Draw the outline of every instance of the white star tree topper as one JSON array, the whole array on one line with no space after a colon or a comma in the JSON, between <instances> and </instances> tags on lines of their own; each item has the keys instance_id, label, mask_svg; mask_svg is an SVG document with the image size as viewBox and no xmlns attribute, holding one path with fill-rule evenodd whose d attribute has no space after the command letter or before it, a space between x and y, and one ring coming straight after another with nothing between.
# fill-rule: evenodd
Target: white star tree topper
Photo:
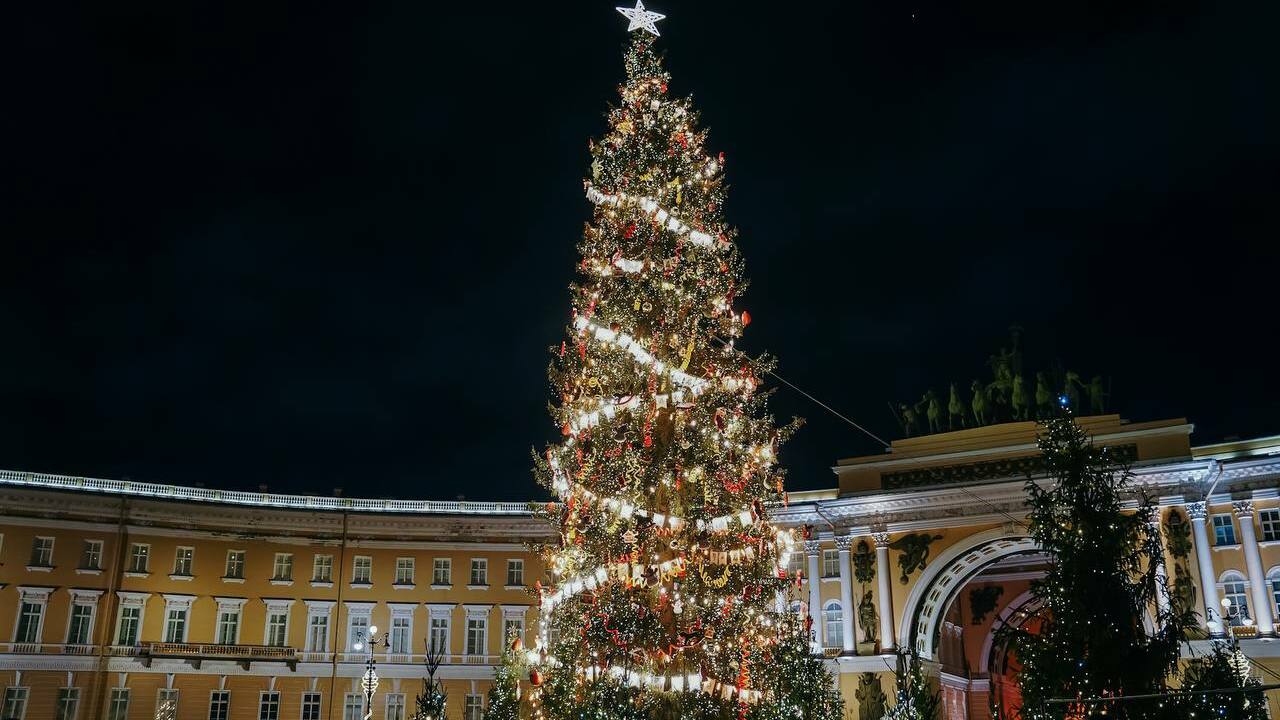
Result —
<instances>
[{"instance_id":1,"label":"white star tree topper","mask_svg":"<svg viewBox=\"0 0 1280 720\"><path fill-rule=\"evenodd\" d=\"M655 23L665 18L665 14L647 11L641 0L637 0L634 8L616 7L616 10L629 20L628 31L642 29L655 36L660 36Z\"/></svg>"}]
</instances>

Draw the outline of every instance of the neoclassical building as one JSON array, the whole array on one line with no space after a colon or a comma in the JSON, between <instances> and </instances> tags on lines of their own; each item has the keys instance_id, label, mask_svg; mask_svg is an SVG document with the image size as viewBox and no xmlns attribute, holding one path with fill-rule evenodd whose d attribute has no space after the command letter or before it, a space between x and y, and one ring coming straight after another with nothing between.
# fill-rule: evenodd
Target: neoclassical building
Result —
<instances>
[{"instance_id":1,"label":"neoclassical building","mask_svg":"<svg viewBox=\"0 0 1280 720\"><path fill-rule=\"evenodd\" d=\"M440 671L449 697L448 720L478 720L504 637L536 629L536 601L528 589L543 573L527 543L547 538L547 528L521 503L400 501L240 492L0 471L0 718L150 719L172 704L178 718L204 720L332 720L363 717L361 682L369 652L354 645L376 625L381 642L372 649L380 678L372 717L396 720L408 713L422 682L426 642L446 653ZM826 656L855 719L876 720L883 695L891 696L894 649L911 646L927 662L942 688L947 720L983 720L1017 703L1017 683L993 632L1002 623L1035 622L1030 583L1044 571L1046 559L1025 532L1024 482L1039 475L1034 423L1010 423L896 441L886 453L838 461L835 488L791 495L789 505L773 508L775 522L812 528L805 554L792 557L809 579L784 603L814 618L814 650ZM1113 414L1079 419L1096 440L1129 458L1137 486L1159 500L1168 578L1177 591L1161 602L1192 602L1203 619L1202 636L1233 634L1266 681L1280 677L1280 644L1273 642L1280 590L1280 437L1196 447L1185 419L1131 424ZM1185 653L1204 652L1208 639L1188 642Z\"/></svg>"}]
</instances>

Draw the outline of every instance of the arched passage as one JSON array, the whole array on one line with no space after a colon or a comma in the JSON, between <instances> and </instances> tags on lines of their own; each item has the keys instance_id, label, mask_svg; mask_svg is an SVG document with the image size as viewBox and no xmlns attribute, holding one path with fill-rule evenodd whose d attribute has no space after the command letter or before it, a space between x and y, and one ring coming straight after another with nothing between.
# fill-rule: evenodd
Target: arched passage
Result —
<instances>
[{"instance_id":1,"label":"arched passage","mask_svg":"<svg viewBox=\"0 0 1280 720\"><path fill-rule=\"evenodd\" d=\"M914 647L920 658L927 660L937 660L936 647L940 624L952 597L968 580L985 566L1011 555L1038 551L1038 544L1021 528L1007 525L968 537L947 548L926 568L908 596L899 628L899 647Z\"/></svg>"}]
</instances>

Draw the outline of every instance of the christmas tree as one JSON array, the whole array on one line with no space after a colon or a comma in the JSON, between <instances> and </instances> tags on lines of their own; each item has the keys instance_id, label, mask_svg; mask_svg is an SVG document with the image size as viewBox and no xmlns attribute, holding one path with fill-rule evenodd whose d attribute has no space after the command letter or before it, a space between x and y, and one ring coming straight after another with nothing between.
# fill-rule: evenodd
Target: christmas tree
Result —
<instances>
[{"instance_id":1,"label":"christmas tree","mask_svg":"<svg viewBox=\"0 0 1280 720\"><path fill-rule=\"evenodd\" d=\"M1170 716L1210 718L1218 720L1267 720L1269 716L1265 697L1260 682L1251 672L1250 661L1237 649L1228 648L1224 642L1214 642L1213 651L1209 656L1193 660L1184 672L1184 679L1178 698L1179 704Z\"/></svg>"},{"instance_id":2,"label":"christmas tree","mask_svg":"<svg viewBox=\"0 0 1280 720\"><path fill-rule=\"evenodd\" d=\"M427 675L424 679L422 689L415 699L415 709L410 720L444 720L447 698L443 685L436 677L440 665L446 655L444 647L436 647L429 641L425 641L426 649L424 660Z\"/></svg>"},{"instance_id":3,"label":"christmas tree","mask_svg":"<svg viewBox=\"0 0 1280 720\"><path fill-rule=\"evenodd\" d=\"M940 695L932 689L924 675L922 665L915 653L902 652L898 656L896 675L896 687L895 704L889 708L884 717L890 720L936 720L940 704Z\"/></svg>"},{"instance_id":4,"label":"christmas tree","mask_svg":"<svg viewBox=\"0 0 1280 720\"><path fill-rule=\"evenodd\" d=\"M517 636L514 643L507 646L501 664L496 668L494 682L487 694L487 705L484 712L485 720L516 720L520 715L521 689L519 685L523 668L523 661L519 654L523 647Z\"/></svg>"},{"instance_id":5,"label":"christmas tree","mask_svg":"<svg viewBox=\"0 0 1280 720\"><path fill-rule=\"evenodd\" d=\"M768 413L759 378L771 368L768 360L746 356L734 346L751 317L737 306L746 284L734 232L724 221L723 155L710 156L690 100L670 96L668 75L653 47L659 15L637 5L618 9L632 22L620 104L609 111L609 132L591 143L591 175L583 187L595 210L580 243L582 280L572 286L572 318L548 371L556 401L551 413L564 438L537 459L536 475L559 499L545 508L560 537L544 554L548 583L537 585L541 618L538 640L527 652L533 718L780 717L777 707L813 720L836 720L842 711L824 667L802 650L802 630L779 614L782 592L795 581L783 568L796 539L767 522L766 504L785 499L776 453L793 427L778 428ZM793 688L801 672L809 687Z\"/></svg>"},{"instance_id":6,"label":"christmas tree","mask_svg":"<svg viewBox=\"0 0 1280 720\"><path fill-rule=\"evenodd\" d=\"M1026 486L1030 502L1029 532L1052 559L1045 577L1032 583L1032 592L1044 603L1043 615L1036 631L1019 628L1002 631L1022 664L1019 680L1023 704L1022 717L1037 720L1073 718L1104 709L1114 717L1154 717L1150 703L1117 702L1109 704L1049 702L1054 699L1087 699L1163 692L1168 678L1176 671L1179 645L1192 618L1189 612L1155 611L1155 632L1148 632L1142 620L1147 611L1156 607L1156 592L1169 592L1156 568L1164 559L1158 532L1153 525L1154 509L1149 498L1139 497L1136 512L1123 507L1132 498L1131 475L1114 460L1107 448L1096 447L1064 408L1059 416L1046 422L1038 442L1048 475L1047 482L1029 478Z\"/></svg>"}]
</instances>

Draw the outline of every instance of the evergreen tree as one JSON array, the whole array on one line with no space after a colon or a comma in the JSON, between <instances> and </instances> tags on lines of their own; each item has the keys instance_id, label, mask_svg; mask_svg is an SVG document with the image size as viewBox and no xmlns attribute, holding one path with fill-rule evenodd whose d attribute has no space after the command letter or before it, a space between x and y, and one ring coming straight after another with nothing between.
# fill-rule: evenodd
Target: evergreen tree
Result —
<instances>
[{"instance_id":1,"label":"evergreen tree","mask_svg":"<svg viewBox=\"0 0 1280 720\"><path fill-rule=\"evenodd\" d=\"M921 662L914 652L904 652L899 652L897 665L895 704L888 709L884 717L888 720L937 720L941 697L933 689L924 674Z\"/></svg>"},{"instance_id":2,"label":"evergreen tree","mask_svg":"<svg viewBox=\"0 0 1280 720\"><path fill-rule=\"evenodd\" d=\"M435 678L436 674L445 654L443 648L432 647L430 641L426 641L426 653L424 659L427 675L424 679L422 689L415 699L415 708L410 720L445 720L447 697L442 683Z\"/></svg>"},{"instance_id":3,"label":"evergreen tree","mask_svg":"<svg viewBox=\"0 0 1280 720\"><path fill-rule=\"evenodd\" d=\"M765 659L775 671L768 673L766 678L773 684L766 688L772 701L756 704L748 716L750 720L794 720L798 718L835 720L844 716L844 702L822 658L812 654L809 635L799 617L792 613L779 619L781 626L780 640Z\"/></svg>"},{"instance_id":4,"label":"evergreen tree","mask_svg":"<svg viewBox=\"0 0 1280 720\"><path fill-rule=\"evenodd\" d=\"M509 645L504 652L502 661L495 671L495 679L487 694L487 706L484 714L485 720L518 720L520 713L521 688L519 683L524 670L524 664L516 649L519 645Z\"/></svg>"},{"instance_id":5,"label":"evergreen tree","mask_svg":"<svg viewBox=\"0 0 1280 720\"><path fill-rule=\"evenodd\" d=\"M1024 718L1051 720L1080 716L1094 707L1069 703L1049 703L1054 698L1089 698L1162 692L1176 668L1180 642L1193 618L1190 613L1157 612L1155 633L1146 632L1143 614L1155 606L1155 592L1167 592L1155 570L1164 557L1157 530L1151 526L1154 510L1150 498L1140 497L1136 512L1123 509L1124 502L1132 497L1131 474L1113 459L1108 449L1095 446L1066 410L1044 424L1039 443L1047 473L1047 483L1031 477L1027 483L1030 533L1051 558L1046 577L1032 583L1032 592L1043 602L1042 621L1034 632L1020 627L1001 630L1023 666L1019 676ZM1158 716L1150 703L1120 702L1109 708L1117 718Z\"/></svg>"},{"instance_id":6,"label":"evergreen tree","mask_svg":"<svg viewBox=\"0 0 1280 720\"><path fill-rule=\"evenodd\" d=\"M637 7L620 9L632 22L620 103L609 111L609 132L589 145L593 159L585 194L596 209L579 245L581 281L572 286L571 322L548 370L555 401L551 414L564 439L537 458L536 476L560 500L545 509L560 538L544 552L547 585L539 585L540 635L529 652L530 710L535 720L622 720L657 717L712 718L783 717L773 703L812 720L838 720L842 706L827 692L832 681L797 646L792 626L774 611L775 598L792 583L784 568L796 538L768 522L766 505L783 499L782 473L775 465L778 449L792 428L778 428L768 413L759 380L772 366L764 359L748 357L733 346L751 316L737 307L746 285L734 230L724 221L723 155L709 156L690 100L669 95L669 77L653 47L657 15ZM495 700L508 708L513 693L510 682Z\"/></svg>"},{"instance_id":7,"label":"evergreen tree","mask_svg":"<svg viewBox=\"0 0 1280 720\"><path fill-rule=\"evenodd\" d=\"M1184 679L1179 696L1176 714L1181 717L1195 717L1220 720L1268 720L1266 700L1259 680L1250 673L1249 661L1241 654L1228 648L1225 643L1215 642L1213 653L1207 657L1193 660L1184 671ZM1202 691L1225 691L1229 692L1204 692Z\"/></svg>"}]
</instances>

